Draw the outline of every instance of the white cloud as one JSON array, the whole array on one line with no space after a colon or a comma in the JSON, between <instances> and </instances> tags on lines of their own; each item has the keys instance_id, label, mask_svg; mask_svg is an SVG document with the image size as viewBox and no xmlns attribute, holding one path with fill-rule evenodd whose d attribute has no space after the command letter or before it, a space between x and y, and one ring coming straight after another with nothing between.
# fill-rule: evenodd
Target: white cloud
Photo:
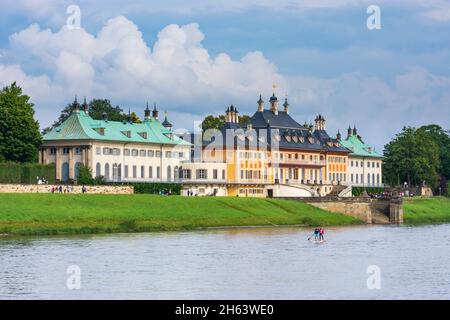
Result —
<instances>
[{"instance_id":1,"label":"white cloud","mask_svg":"<svg viewBox=\"0 0 450 320\"><path fill-rule=\"evenodd\" d=\"M450 125L449 95L444 92L450 92L450 78L434 75L423 68L413 67L395 76L391 83L377 77L367 77L353 72L330 78L283 75L261 52L249 52L238 60L234 60L224 52L212 57L202 43L204 35L196 23L180 26L171 24L159 32L156 41L151 47L143 40L143 36L135 24L121 15L109 20L97 34L93 35L84 30L70 30L63 28L56 32L41 28L35 24L11 36L9 49L6 56L15 56L16 65L0 64L0 84L4 86L14 81L18 82L37 105L37 115L42 125L47 125L54 121L61 108L73 99L74 95L103 98L108 98L126 108L130 106L137 112L141 112L146 101L155 102L169 110L169 114L176 127L192 128L192 121L206 114L222 112L229 104L234 103L242 113L254 113L257 96L262 90L266 101L274 81L278 86L277 93L281 97L288 92L292 113L298 121L310 120L319 112L326 115L331 133L357 123L362 134L379 147L405 124L419 125L424 119L423 114L426 109L427 121ZM308 52L303 58L308 60Z\"/></svg>"}]
</instances>

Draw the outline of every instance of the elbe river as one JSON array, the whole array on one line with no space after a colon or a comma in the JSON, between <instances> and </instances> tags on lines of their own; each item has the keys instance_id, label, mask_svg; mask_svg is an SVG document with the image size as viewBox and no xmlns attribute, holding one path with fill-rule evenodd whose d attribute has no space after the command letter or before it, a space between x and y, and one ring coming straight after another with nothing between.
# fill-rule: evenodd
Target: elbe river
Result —
<instances>
[{"instance_id":1,"label":"elbe river","mask_svg":"<svg viewBox=\"0 0 450 320\"><path fill-rule=\"evenodd\" d=\"M259 228L219 229L204 231L102 235L88 236L0 239L0 299L226 299L450 299L450 225L428 226L367 226L326 228L324 244L314 244L307 240L313 231L309 228Z\"/></svg>"}]
</instances>

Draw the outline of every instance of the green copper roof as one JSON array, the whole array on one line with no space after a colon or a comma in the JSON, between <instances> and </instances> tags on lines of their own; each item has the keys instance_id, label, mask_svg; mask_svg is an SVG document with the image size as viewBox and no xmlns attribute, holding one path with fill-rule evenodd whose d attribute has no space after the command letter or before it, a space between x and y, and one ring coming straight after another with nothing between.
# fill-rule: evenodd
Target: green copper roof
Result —
<instances>
[{"instance_id":1,"label":"green copper roof","mask_svg":"<svg viewBox=\"0 0 450 320\"><path fill-rule=\"evenodd\" d=\"M43 141L56 140L93 140L112 141L127 142L146 143L180 145L189 145L191 144L178 137L165 127L155 118L146 119L143 123L132 123L115 121L99 120L94 120L84 111L74 112L58 127L54 128L43 136Z\"/></svg>"},{"instance_id":2,"label":"green copper roof","mask_svg":"<svg viewBox=\"0 0 450 320\"><path fill-rule=\"evenodd\" d=\"M358 136L354 135L350 135L347 139L343 140L340 141L342 145L352 151L351 156L371 157L378 158L382 158L383 156L374 150L374 148L364 143Z\"/></svg>"}]
</instances>

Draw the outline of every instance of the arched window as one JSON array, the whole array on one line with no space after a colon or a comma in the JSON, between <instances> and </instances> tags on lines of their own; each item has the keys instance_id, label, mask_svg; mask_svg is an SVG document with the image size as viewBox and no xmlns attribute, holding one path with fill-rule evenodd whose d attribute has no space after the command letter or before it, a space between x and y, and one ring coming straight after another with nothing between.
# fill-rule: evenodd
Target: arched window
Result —
<instances>
[{"instance_id":1,"label":"arched window","mask_svg":"<svg viewBox=\"0 0 450 320\"><path fill-rule=\"evenodd\" d=\"M105 164L104 176L106 180L109 180L110 178L110 167L108 163Z\"/></svg>"},{"instance_id":2,"label":"arched window","mask_svg":"<svg viewBox=\"0 0 450 320\"><path fill-rule=\"evenodd\" d=\"M68 181L69 177L69 164L66 162L62 164L61 171L61 181L65 182Z\"/></svg>"},{"instance_id":3,"label":"arched window","mask_svg":"<svg viewBox=\"0 0 450 320\"><path fill-rule=\"evenodd\" d=\"M171 179L171 166L168 166L167 169L167 180L170 181Z\"/></svg>"},{"instance_id":4,"label":"arched window","mask_svg":"<svg viewBox=\"0 0 450 320\"><path fill-rule=\"evenodd\" d=\"M74 175L75 179L78 179L79 175L79 170L81 166L81 163L80 162L76 162L74 166Z\"/></svg>"},{"instance_id":5,"label":"arched window","mask_svg":"<svg viewBox=\"0 0 450 320\"><path fill-rule=\"evenodd\" d=\"M98 163L96 165L96 177L100 177L101 175L101 165L102 164Z\"/></svg>"},{"instance_id":6,"label":"arched window","mask_svg":"<svg viewBox=\"0 0 450 320\"><path fill-rule=\"evenodd\" d=\"M179 177L178 167L176 166L174 169L174 176L173 174L174 180L177 180Z\"/></svg>"},{"instance_id":7,"label":"arched window","mask_svg":"<svg viewBox=\"0 0 450 320\"><path fill-rule=\"evenodd\" d=\"M118 181L119 177L119 168L117 164L113 164L112 169L113 167L113 172L112 170L113 176L113 181Z\"/></svg>"}]
</instances>

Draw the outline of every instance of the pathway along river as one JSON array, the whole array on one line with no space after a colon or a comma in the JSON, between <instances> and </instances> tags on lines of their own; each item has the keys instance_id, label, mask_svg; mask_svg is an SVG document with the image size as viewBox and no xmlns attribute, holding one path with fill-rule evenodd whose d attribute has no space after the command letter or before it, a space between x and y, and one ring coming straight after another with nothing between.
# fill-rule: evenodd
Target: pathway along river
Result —
<instances>
[{"instance_id":1,"label":"pathway along river","mask_svg":"<svg viewBox=\"0 0 450 320\"><path fill-rule=\"evenodd\" d=\"M421 298L450 299L450 225L416 227L372 226L329 228L326 234L327 242L323 244L314 244L306 240L311 233L309 229L297 228L266 228L135 234L65 237L0 239L0 299L22 298L103 299L329 299L372 298L381 299L416 299ZM77 265L81 271L81 290L67 290L67 267ZM381 273L380 289L369 290L367 284L368 277L367 268L372 265L378 266Z\"/></svg>"}]
</instances>

